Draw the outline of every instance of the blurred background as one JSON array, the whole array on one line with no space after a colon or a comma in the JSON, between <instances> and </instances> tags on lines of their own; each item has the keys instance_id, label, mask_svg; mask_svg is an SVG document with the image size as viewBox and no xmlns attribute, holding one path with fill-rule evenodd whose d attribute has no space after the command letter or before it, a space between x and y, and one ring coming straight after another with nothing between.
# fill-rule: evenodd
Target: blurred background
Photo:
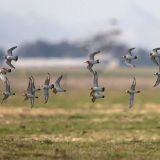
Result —
<instances>
[{"instance_id":1,"label":"blurred background","mask_svg":"<svg viewBox=\"0 0 160 160\"><path fill-rule=\"evenodd\" d=\"M156 78L152 75L159 70L151 61L148 55L153 48L160 47L160 1L156 0L45 0L0 0L0 66L5 66L3 56L10 47L19 46L13 53L19 56L18 61L12 64L17 68L7 75L11 84L11 88L16 94L5 101L0 107L0 159L17 160L45 159L49 160L58 159L74 160L76 159L95 160L99 159L122 160L143 160L160 159L160 106L160 97L159 86L153 88ZM33 75L35 79L36 88L43 84L48 72L51 74L51 84L55 81L59 75L63 74L62 85L67 92L54 95L51 90L48 103L44 105L43 91L35 93L39 98L35 100L35 104L34 108L30 108L30 101L24 101L24 96L28 83L28 76ZM93 77L91 73L87 70L84 61L88 59L88 54L98 50L102 52L95 57L102 63L94 66L94 70L98 72L100 86L105 86L104 99L99 99L93 104L89 95ZM134 107L129 109L129 97L125 91L129 89L133 80L133 76L136 76L137 84L136 88L142 92L136 95ZM137 68L129 68L125 66L122 57L128 49L133 47L137 48L132 52L139 58L133 62ZM0 93L4 90L4 84L0 81ZM0 102L3 97L0 95Z\"/></svg>"},{"instance_id":2,"label":"blurred background","mask_svg":"<svg viewBox=\"0 0 160 160\"><path fill-rule=\"evenodd\" d=\"M121 57L129 47L136 47L135 54L137 54L140 59L137 66L151 66L152 64L147 55L152 48L159 47L160 25L159 21L160 17L158 5L156 0L134 0L136 1L128 0L122 0L118 1L114 0L68 0L69 1L61 0L48 0L40 2L37 0L16 0L12 1L8 0L0 0L0 18L1 22L0 29L0 46L1 54L5 53L8 48L18 44L18 47L16 53L21 59L18 63L18 67L44 66L68 66L83 67L83 59L85 59L90 52L97 50L102 50L102 55L103 67L110 68L118 67L123 65Z\"/></svg>"}]
</instances>

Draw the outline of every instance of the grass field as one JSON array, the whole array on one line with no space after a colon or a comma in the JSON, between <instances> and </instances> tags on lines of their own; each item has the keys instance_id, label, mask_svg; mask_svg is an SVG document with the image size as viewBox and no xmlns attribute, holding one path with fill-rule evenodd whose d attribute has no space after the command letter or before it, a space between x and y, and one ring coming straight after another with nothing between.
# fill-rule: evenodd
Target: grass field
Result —
<instances>
[{"instance_id":1,"label":"grass field","mask_svg":"<svg viewBox=\"0 0 160 160\"><path fill-rule=\"evenodd\" d=\"M107 74L103 74L102 84L105 84L106 90L105 94L106 98L98 101L94 104L92 104L88 95L89 95L88 85L91 80L87 74L87 78L79 82L76 78L77 75L72 74L72 79L68 78L69 83L63 85L67 86L68 92L57 95L50 94L50 99L47 105L43 105L42 93L39 93L39 99L36 103L35 107L31 109L28 102L23 102L23 98L21 95L26 85L26 81L20 81L25 74L20 71L8 77L13 80L12 84L17 93L15 97L10 97L0 108L0 160L45 160L43 159L51 160L56 159L60 160L64 159L69 160L97 160L101 159L112 160L152 160L150 159L159 160L160 158L160 106L160 93L159 88L154 89L152 87L154 80L153 76L150 78L148 73L142 76L139 73L137 87L141 89L142 93L136 96L135 106L131 109L128 108L128 96L124 92L132 81L131 77L124 76L125 78L115 75L111 78L107 77ZM37 75L36 79L39 85L43 79L41 74ZM118 81L120 88L114 83ZM15 82L15 76L20 78ZM75 83L80 85L76 87Z\"/></svg>"}]
</instances>

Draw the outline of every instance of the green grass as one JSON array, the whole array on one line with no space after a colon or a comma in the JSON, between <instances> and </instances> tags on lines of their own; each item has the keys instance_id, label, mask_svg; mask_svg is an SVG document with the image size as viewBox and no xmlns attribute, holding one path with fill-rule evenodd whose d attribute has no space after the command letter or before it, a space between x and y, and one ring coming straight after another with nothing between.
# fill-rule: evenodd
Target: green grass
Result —
<instances>
[{"instance_id":1,"label":"green grass","mask_svg":"<svg viewBox=\"0 0 160 160\"><path fill-rule=\"evenodd\" d=\"M0 159L14 160L35 160L39 159L41 160L45 159L49 160L58 159L78 160L83 159L88 160L93 159L126 160L130 159L139 160L149 160L153 159L156 160L160 159L160 151L159 153L160 145L160 119L158 105L156 106L160 102L158 94L157 93L153 99L148 99L152 94L147 91L137 96L135 105L133 109L128 109L128 96L119 92L121 91L114 91L110 92L107 98L103 100L99 100L94 104L91 103L86 93L81 90L79 93L73 90L70 94L60 94L50 98L49 102L46 106L40 100L35 106L35 108L30 109L29 103L18 99L18 96L12 97L1 107L0 114ZM155 106L147 107L147 102L155 105ZM21 108L21 112L17 111ZM13 115L12 112L7 112L7 111L13 111ZM40 109L42 111L37 113Z\"/></svg>"},{"instance_id":2,"label":"green grass","mask_svg":"<svg viewBox=\"0 0 160 160\"><path fill-rule=\"evenodd\" d=\"M138 88L141 88L142 93L136 95L134 108L130 109L128 107L128 96L125 92L125 89L117 89L111 90L106 87L105 95L105 99L98 100L93 104L90 99L89 94L89 90L85 88L80 88L68 89L68 92L55 95L51 93L48 103L45 105L43 101L42 92L38 93L39 98L36 102L35 106L31 109L28 101L24 102L22 96L22 89L18 88L16 91L16 96L10 97L4 104L0 106L0 160L51 160L57 159L58 160L104 160L159 160L160 158L160 110L159 106L160 102L160 94L159 89L143 88L138 84ZM117 70L113 73L109 71L100 74L103 76L111 76L117 78L121 76L128 77L134 73L140 77L149 77L156 71L153 69L148 69L148 73L144 68L130 72L126 69L121 69ZM37 79L45 75L46 71L31 72L28 70L25 72L21 70L17 70L10 76L22 78L32 73ZM54 75L60 72L70 76L91 76L86 72L66 72L62 70L53 71L49 70ZM14 81L13 88L16 85ZM127 81L131 81L129 77ZM127 86L121 88L127 88Z\"/></svg>"}]
</instances>

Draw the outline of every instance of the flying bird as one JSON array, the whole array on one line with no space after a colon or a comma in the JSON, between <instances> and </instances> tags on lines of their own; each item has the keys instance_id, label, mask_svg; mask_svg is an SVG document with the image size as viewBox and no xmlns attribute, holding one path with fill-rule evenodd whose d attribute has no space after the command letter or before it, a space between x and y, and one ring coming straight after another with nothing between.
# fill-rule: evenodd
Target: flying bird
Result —
<instances>
[{"instance_id":1,"label":"flying bird","mask_svg":"<svg viewBox=\"0 0 160 160\"><path fill-rule=\"evenodd\" d=\"M158 73L153 74L157 76L157 79L153 87L155 87L159 85L160 83L160 72L156 72Z\"/></svg>"},{"instance_id":2,"label":"flying bird","mask_svg":"<svg viewBox=\"0 0 160 160\"><path fill-rule=\"evenodd\" d=\"M6 67L1 67L0 70L0 78L4 83L5 80L6 75L5 77L5 75L9 72L11 72L11 69L5 68Z\"/></svg>"},{"instance_id":3,"label":"flying bird","mask_svg":"<svg viewBox=\"0 0 160 160\"><path fill-rule=\"evenodd\" d=\"M25 95L25 99L23 100L28 100L29 98L30 102L32 108L34 106L35 98L39 98L36 96L35 95L35 90L34 85L32 79L32 77L29 77L29 80L27 89L27 93L25 93L24 97Z\"/></svg>"},{"instance_id":4,"label":"flying bird","mask_svg":"<svg viewBox=\"0 0 160 160\"><path fill-rule=\"evenodd\" d=\"M105 96L101 94L103 92L98 91L95 91L91 92L92 99L91 99L93 103L94 103L96 99L105 98Z\"/></svg>"},{"instance_id":5,"label":"flying bird","mask_svg":"<svg viewBox=\"0 0 160 160\"><path fill-rule=\"evenodd\" d=\"M5 77L5 83L4 81L5 87L5 91L2 93L4 96L1 102L1 104L7 99L8 99L9 96L15 95L16 94L12 92L10 87L10 83L7 77Z\"/></svg>"},{"instance_id":6,"label":"flying bird","mask_svg":"<svg viewBox=\"0 0 160 160\"><path fill-rule=\"evenodd\" d=\"M93 68L92 70L93 65L100 63L99 62L99 60L95 60L94 56L95 58L95 54L96 55L100 53L100 51L97 51L92 53L91 52L89 60L85 61L85 63L89 64L87 65L87 69L91 72L94 73Z\"/></svg>"},{"instance_id":7,"label":"flying bird","mask_svg":"<svg viewBox=\"0 0 160 160\"><path fill-rule=\"evenodd\" d=\"M136 66L132 64L132 60L138 59L137 58L137 56L134 56L132 53L132 51L136 48L131 48L127 51L126 55L123 56L124 60L126 65L130 67L134 67Z\"/></svg>"},{"instance_id":8,"label":"flying bird","mask_svg":"<svg viewBox=\"0 0 160 160\"><path fill-rule=\"evenodd\" d=\"M35 81L33 76L31 76L32 88L33 95L35 95L36 92L42 90L40 88L36 88L35 85Z\"/></svg>"},{"instance_id":9,"label":"flying bird","mask_svg":"<svg viewBox=\"0 0 160 160\"><path fill-rule=\"evenodd\" d=\"M154 48L150 54L149 53L150 58L152 61L153 62L158 66L159 66L159 72L160 70L160 53L159 55L158 50L160 50L160 48L155 48L155 50Z\"/></svg>"},{"instance_id":10,"label":"flying bird","mask_svg":"<svg viewBox=\"0 0 160 160\"><path fill-rule=\"evenodd\" d=\"M51 89L55 86L52 84L50 86L50 73L48 73L48 74L43 85L43 91L45 103L44 101L45 105L48 101L49 95L49 89Z\"/></svg>"},{"instance_id":11,"label":"flying bird","mask_svg":"<svg viewBox=\"0 0 160 160\"><path fill-rule=\"evenodd\" d=\"M18 60L18 56L14 56L13 54L13 50L14 50L18 47L16 46L15 46L11 48L7 51L7 55L5 56L4 57L6 61L6 65L7 63L10 67L15 69L15 68L12 64L11 62L13 61L11 60L16 61Z\"/></svg>"},{"instance_id":12,"label":"flying bird","mask_svg":"<svg viewBox=\"0 0 160 160\"><path fill-rule=\"evenodd\" d=\"M125 91L129 94L130 98L130 102L129 106L130 108L133 107L134 101L134 97L136 93L140 93L140 91L136 91L136 79L134 76L132 84L130 88L130 90Z\"/></svg>"},{"instance_id":13,"label":"flying bird","mask_svg":"<svg viewBox=\"0 0 160 160\"><path fill-rule=\"evenodd\" d=\"M105 88L104 87L100 87L98 83L98 75L96 71L93 73L93 86L92 86L90 95L93 95L91 94L95 91L104 92Z\"/></svg>"},{"instance_id":14,"label":"flying bird","mask_svg":"<svg viewBox=\"0 0 160 160\"><path fill-rule=\"evenodd\" d=\"M53 91L56 95L57 92L66 92L66 90L61 87L60 83L62 79L63 76L62 75L59 77L58 78L53 86Z\"/></svg>"}]
</instances>

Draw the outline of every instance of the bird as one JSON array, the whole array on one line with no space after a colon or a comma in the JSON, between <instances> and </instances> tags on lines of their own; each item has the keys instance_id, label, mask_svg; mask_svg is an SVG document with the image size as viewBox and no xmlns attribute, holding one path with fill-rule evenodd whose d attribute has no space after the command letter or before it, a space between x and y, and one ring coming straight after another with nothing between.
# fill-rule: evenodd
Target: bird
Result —
<instances>
[{"instance_id":1,"label":"bird","mask_svg":"<svg viewBox=\"0 0 160 160\"><path fill-rule=\"evenodd\" d=\"M124 60L125 60L125 64L130 67L134 67L136 66L132 64L132 60L133 60L137 59L137 56L134 56L132 53L132 51L136 48L131 48L127 51L126 55L123 56Z\"/></svg>"},{"instance_id":2,"label":"bird","mask_svg":"<svg viewBox=\"0 0 160 160\"><path fill-rule=\"evenodd\" d=\"M105 90L105 88L103 87L99 87L98 82L98 75L96 71L95 71L93 75L93 88L92 86L90 95L92 95L92 92L97 91L104 92Z\"/></svg>"},{"instance_id":3,"label":"bird","mask_svg":"<svg viewBox=\"0 0 160 160\"><path fill-rule=\"evenodd\" d=\"M96 55L100 53L100 51L97 51L92 53L91 52L89 60L85 61L85 63L89 64L87 65L87 69L91 72L94 73L93 69L92 68L94 64L98 64L99 62L99 60L95 60L94 56L95 58L95 54Z\"/></svg>"},{"instance_id":4,"label":"bird","mask_svg":"<svg viewBox=\"0 0 160 160\"><path fill-rule=\"evenodd\" d=\"M63 77L63 75L61 75L61 77L60 75L53 86L53 88L52 88L54 93L56 94L58 92L66 92L66 90L61 87L60 83Z\"/></svg>"},{"instance_id":5,"label":"bird","mask_svg":"<svg viewBox=\"0 0 160 160\"><path fill-rule=\"evenodd\" d=\"M5 91L1 93L4 95L4 96L1 102L1 104L7 99L8 99L9 96L15 95L15 93L11 91L10 84L10 83L7 77L5 77L5 83L4 81L5 87Z\"/></svg>"},{"instance_id":6,"label":"bird","mask_svg":"<svg viewBox=\"0 0 160 160\"><path fill-rule=\"evenodd\" d=\"M157 73L153 74L157 76L157 79L153 87L155 87L159 85L160 83L160 72L155 72Z\"/></svg>"},{"instance_id":7,"label":"bird","mask_svg":"<svg viewBox=\"0 0 160 160\"><path fill-rule=\"evenodd\" d=\"M16 61L18 60L18 56L14 56L13 54L13 50L14 50L18 47L16 46L13 47L9 49L8 48L7 55L4 56L5 60L6 60L6 64L10 66L10 67L15 69L15 68L12 64L11 62L13 61L11 60Z\"/></svg>"},{"instance_id":8,"label":"bird","mask_svg":"<svg viewBox=\"0 0 160 160\"><path fill-rule=\"evenodd\" d=\"M0 78L4 83L5 80L6 75L5 77L5 75L9 72L11 72L11 69L5 68L6 67L1 67L0 70Z\"/></svg>"},{"instance_id":9,"label":"bird","mask_svg":"<svg viewBox=\"0 0 160 160\"><path fill-rule=\"evenodd\" d=\"M158 66L159 66L159 72L160 70L160 53L159 55L158 50L160 50L160 48L154 48L150 54L149 55L151 60Z\"/></svg>"},{"instance_id":10,"label":"bird","mask_svg":"<svg viewBox=\"0 0 160 160\"><path fill-rule=\"evenodd\" d=\"M130 102L129 107L132 108L134 103L134 97L136 93L140 93L140 91L137 91L135 90L136 86L136 79L137 78L133 77L133 81L131 86L129 91L128 89L126 92L127 93L128 93L130 97Z\"/></svg>"},{"instance_id":11,"label":"bird","mask_svg":"<svg viewBox=\"0 0 160 160\"><path fill-rule=\"evenodd\" d=\"M32 89L34 96L36 92L36 91L40 91L41 89L40 88L36 88L35 85L35 81L33 76L31 76L32 84Z\"/></svg>"},{"instance_id":12,"label":"bird","mask_svg":"<svg viewBox=\"0 0 160 160\"><path fill-rule=\"evenodd\" d=\"M91 99L93 103L94 103L96 99L105 98L105 96L100 93L102 92L98 91L93 91L91 94L92 98L93 99Z\"/></svg>"},{"instance_id":13,"label":"bird","mask_svg":"<svg viewBox=\"0 0 160 160\"><path fill-rule=\"evenodd\" d=\"M44 83L42 86L43 88L44 99L45 103L44 101L45 105L48 101L49 95L49 89L51 89L55 86L52 84L50 86L50 73L48 73Z\"/></svg>"},{"instance_id":14,"label":"bird","mask_svg":"<svg viewBox=\"0 0 160 160\"><path fill-rule=\"evenodd\" d=\"M29 77L29 80L27 89L27 93L24 94L25 98L24 100L28 100L29 98L31 106L32 108L34 106L35 98L38 98L38 96L35 96L35 90L33 84L32 77Z\"/></svg>"}]
</instances>

